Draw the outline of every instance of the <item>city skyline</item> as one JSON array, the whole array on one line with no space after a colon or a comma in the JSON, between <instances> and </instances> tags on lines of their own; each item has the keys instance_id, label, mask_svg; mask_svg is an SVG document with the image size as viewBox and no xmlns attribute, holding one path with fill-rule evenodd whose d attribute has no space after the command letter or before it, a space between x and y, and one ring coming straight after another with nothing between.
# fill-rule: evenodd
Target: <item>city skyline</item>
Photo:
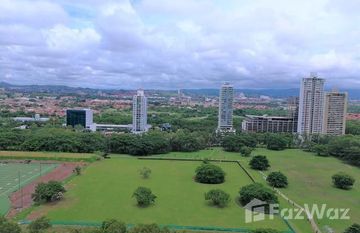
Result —
<instances>
[{"instance_id":1,"label":"city skyline","mask_svg":"<svg viewBox=\"0 0 360 233\"><path fill-rule=\"evenodd\" d=\"M303 1L291 1L278 0L269 2L259 1L227 1L226 5L216 0L196 1L186 0L174 3L159 0L77 1L62 0L52 1L4 0L0 6L0 54L0 81L18 84L52 84L82 87L101 88L136 89L140 87L147 89L214 88L219 86L224 79L241 88L272 88L276 87L291 88L298 86L298 80L313 70L326 79L330 86L345 89L360 87L359 37L359 4L354 0L343 2L336 0L317 0L309 4ZM206 9L207 15L202 14Z\"/></svg>"}]
</instances>

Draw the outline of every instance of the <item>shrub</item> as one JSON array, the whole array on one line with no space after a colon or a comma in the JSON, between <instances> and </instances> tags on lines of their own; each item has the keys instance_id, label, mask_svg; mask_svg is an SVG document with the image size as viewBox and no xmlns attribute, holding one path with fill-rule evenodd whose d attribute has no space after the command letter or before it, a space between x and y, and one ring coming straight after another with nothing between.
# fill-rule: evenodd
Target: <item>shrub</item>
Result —
<instances>
[{"instance_id":1,"label":"shrub","mask_svg":"<svg viewBox=\"0 0 360 233\"><path fill-rule=\"evenodd\" d=\"M161 228L156 224L139 224L130 229L130 233L170 233L171 231L167 228Z\"/></svg>"},{"instance_id":2,"label":"shrub","mask_svg":"<svg viewBox=\"0 0 360 233\"><path fill-rule=\"evenodd\" d=\"M6 219L4 217L0 216L0 232L3 233L21 233L21 229L18 224L11 222L10 222Z\"/></svg>"},{"instance_id":3,"label":"shrub","mask_svg":"<svg viewBox=\"0 0 360 233\"><path fill-rule=\"evenodd\" d=\"M354 224L352 225L345 230L344 233L360 233L360 225L358 224Z\"/></svg>"},{"instance_id":4,"label":"shrub","mask_svg":"<svg viewBox=\"0 0 360 233\"><path fill-rule=\"evenodd\" d=\"M139 170L139 172L142 178L145 179L149 178L151 173L152 172L150 168L147 167L143 167L143 168Z\"/></svg>"},{"instance_id":5,"label":"shrub","mask_svg":"<svg viewBox=\"0 0 360 233\"><path fill-rule=\"evenodd\" d=\"M225 207L230 201L230 195L223 191L224 190L217 189L213 189L215 190L210 190L209 192L205 193L205 200L208 201L210 200L213 205L220 207Z\"/></svg>"},{"instance_id":6,"label":"shrub","mask_svg":"<svg viewBox=\"0 0 360 233\"><path fill-rule=\"evenodd\" d=\"M249 157L250 156L253 149L249 147L245 146L243 146L240 150L240 154L245 157Z\"/></svg>"},{"instance_id":7,"label":"shrub","mask_svg":"<svg viewBox=\"0 0 360 233\"><path fill-rule=\"evenodd\" d=\"M256 156L254 156L250 161L249 165L250 165L252 169L259 170L266 170L270 167L268 159L267 160L266 156L258 155Z\"/></svg>"},{"instance_id":8,"label":"shrub","mask_svg":"<svg viewBox=\"0 0 360 233\"><path fill-rule=\"evenodd\" d=\"M257 229L250 232L253 233L280 233L279 231L272 229L268 228L264 229L266 228L262 229Z\"/></svg>"},{"instance_id":9,"label":"shrub","mask_svg":"<svg viewBox=\"0 0 360 233\"><path fill-rule=\"evenodd\" d=\"M65 189L62 184L63 183L61 183L57 181L50 181L47 183L39 183L36 187L35 191L32 195L33 201L37 204L56 201L61 199L63 197L63 193L67 191Z\"/></svg>"},{"instance_id":10,"label":"shrub","mask_svg":"<svg viewBox=\"0 0 360 233\"><path fill-rule=\"evenodd\" d=\"M80 174L81 176L81 167L80 166L76 166L73 171L75 174L79 176Z\"/></svg>"},{"instance_id":11,"label":"shrub","mask_svg":"<svg viewBox=\"0 0 360 233\"><path fill-rule=\"evenodd\" d=\"M203 164L197 168L196 171L195 180L200 183L211 184L219 184L224 182L225 180L225 173L220 167L213 164Z\"/></svg>"},{"instance_id":12,"label":"shrub","mask_svg":"<svg viewBox=\"0 0 360 233\"><path fill-rule=\"evenodd\" d=\"M143 187L138 187L133 194L133 197L135 197L139 206L144 207L148 206L153 203L154 203L156 198L157 198L152 192L149 188Z\"/></svg>"},{"instance_id":13,"label":"shrub","mask_svg":"<svg viewBox=\"0 0 360 233\"><path fill-rule=\"evenodd\" d=\"M101 228L102 232L107 233L126 233L127 229L125 223L118 221L114 219L109 219L111 220L104 221L101 226Z\"/></svg>"},{"instance_id":14,"label":"shrub","mask_svg":"<svg viewBox=\"0 0 360 233\"><path fill-rule=\"evenodd\" d=\"M267 138L266 139L266 143L267 149L272 150L283 150L287 147L288 143L288 140L286 136L279 134L269 134Z\"/></svg>"},{"instance_id":15,"label":"shrub","mask_svg":"<svg viewBox=\"0 0 360 233\"><path fill-rule=\"evenodd\" d=\"M245 205L252 201L253 199L257 199L265 202L269 204L272 203L278 203L278 199L273 190L270 189L258 183L254 183L254 184L247 185L241 188L239 193L240 195L240 199L239 199L242 205Z\"/></svg>"},{"instance_id":16,"label":"shrub","mask_svg":"<svg viewBox=\"0 0 360 233\"><path fill-rule=\"evenodd\" d=\"M345 173L341 172L332 176L332 180L334 185L338 188L343 189L350 189L353 184L355 183L355 179L349 175Z\"/></svg>"},{"instance_id":17,"label":"shrub","mask_svg":"<svg viewBox=\"0 0 360 233\"><path fill-rule=\"evenodd\" d=\"M268 175L267 180L267 182L272 186L278 188L283 188L287 187L288 183L287 177L282 173L280 172L272 172Z\"/></svg>"},{"instance_id":18,"label":"shrub","mask_svg":"<svg viewBox=\"0 0 360 233\"><path fill-rule=\"evenodd\" d=\"M40 217L42 218L39 218L30 223L27 228L28 228L29 233L41 233L50 228L51 228L50 220L49 219L45 217Z\"/></svg>"}]
</instances>

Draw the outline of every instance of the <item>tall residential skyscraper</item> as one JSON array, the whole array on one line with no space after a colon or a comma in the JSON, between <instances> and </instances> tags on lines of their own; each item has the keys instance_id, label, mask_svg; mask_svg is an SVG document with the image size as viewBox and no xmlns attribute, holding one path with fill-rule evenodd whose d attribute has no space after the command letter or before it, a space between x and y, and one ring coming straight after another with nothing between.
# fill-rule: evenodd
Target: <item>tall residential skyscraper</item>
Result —
<instances>
[{"instance_id":1,"label":"tall residential skyscraper","mask_svg":"<svg viewBox=\"0 0 360 233\"><path fill-rule=\"evenodd\" d=\"M323 120L324 100L324 85L325 79L319 78L316 74L312 73L309 78L303 78L301 85L300 91L299 106L298 127L297 131L301 134L305 134L322 133Z\"/></svg>"},{"instance_id":2,"label":"tall residential skyscraper","mask_svg":"<svg viewBox=\"0 0 360 233\"><path fill-rule=\"evenodd\" d=\"M224 132L234 132L233 125L233 105L234 93L234 89L233 85L232 85L227 82L225 82L221 87L220 91L219 102L218 128L217 131Z\"/></svg>"},{"instance_id":3,"label":"tall residential skyscraper","mask_svg":"<svg viewBox=\"0 0 360 233\"><path fill-rule=\"evenodd\" d=\"M147 121L147 99L144 94L144 91L140 89L141 90L138 90L136 95L133 96L133 119L132 132L135 133L140 133L145 132L148 130Z\"/></svg>"},{"instance_id":4,"label":"tall residential skyscraper","mask_svg":"<svg viewBox=\"0 0 360 233\"><path fill-rule=\"evenodd\" d=\"M346 121L347 105L347 93L342 93L335 91L324 94L325 96L324 118L323 123L323 133L330 135L341 135L345 134Z\"/></svg>"}]
</instances>

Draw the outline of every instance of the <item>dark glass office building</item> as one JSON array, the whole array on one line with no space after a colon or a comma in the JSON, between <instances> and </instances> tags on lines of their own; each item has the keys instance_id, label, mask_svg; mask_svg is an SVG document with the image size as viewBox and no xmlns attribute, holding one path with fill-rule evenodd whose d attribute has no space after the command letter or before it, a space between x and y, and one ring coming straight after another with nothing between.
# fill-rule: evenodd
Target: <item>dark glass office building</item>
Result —
<instances>
[{"instance_id":1,"label":"dark glass office building","mask_svg":"<svg viewBox=\"0 0 360 233\"><path fill-rule=\"evenodd\" d=\"M75 127L76 125L80 125L84 127L85 128L89 128L93 123L93 114L91 110L89 109L70 109L66 111L66 122L67 126L70 126Z\"/></svg>"}]
</instances>

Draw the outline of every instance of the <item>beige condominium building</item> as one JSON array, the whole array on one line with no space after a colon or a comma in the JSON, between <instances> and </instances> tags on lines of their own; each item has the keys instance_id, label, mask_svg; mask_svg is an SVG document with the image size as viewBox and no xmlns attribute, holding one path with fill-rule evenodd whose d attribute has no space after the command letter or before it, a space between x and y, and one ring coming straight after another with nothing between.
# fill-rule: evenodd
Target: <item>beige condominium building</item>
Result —
<instances>
[{"instance_id":1,"label":"beige condominium building","mask_svg":"<svg viewBox=\"0 0 360 233\"><path fill-rule=\"evenodd\" d=\"M324 134L331 135L341 135L345 134L346 120L347 106L347 102L348 96L346 92L341 92L333 91L325 94L324 109L323 132Z\"/></svg>"}]
</instances>

